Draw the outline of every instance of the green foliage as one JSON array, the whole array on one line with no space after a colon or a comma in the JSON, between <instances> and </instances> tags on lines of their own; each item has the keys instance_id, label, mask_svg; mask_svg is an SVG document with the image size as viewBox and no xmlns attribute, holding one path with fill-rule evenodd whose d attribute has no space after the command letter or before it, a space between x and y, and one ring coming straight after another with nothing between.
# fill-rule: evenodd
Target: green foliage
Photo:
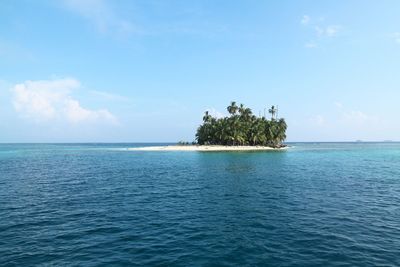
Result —
<instances>
[{"instance_id":1,"label":"green foliage","mask_svg":"<svg viewBox=\"0 0 400 267\"><path fill-rule=\"evenodd\" d=\"M222 118L213 118L207 110L203 118L203 124L199 126L196 135L197 143L201 145L247 145L254 146L258 145L263 146L269 146L278 147L282 146L282 142L286 139L286 134L287 124L283 118L277 119L277 110L273 105L269 111L271 115L271 120L268 120L264 117L257 117L253 115L251 109L247 108L242 104L238 107L235 102L231 102L231 105L226 108L230 116Z\"/></svg>"}]
</instances>

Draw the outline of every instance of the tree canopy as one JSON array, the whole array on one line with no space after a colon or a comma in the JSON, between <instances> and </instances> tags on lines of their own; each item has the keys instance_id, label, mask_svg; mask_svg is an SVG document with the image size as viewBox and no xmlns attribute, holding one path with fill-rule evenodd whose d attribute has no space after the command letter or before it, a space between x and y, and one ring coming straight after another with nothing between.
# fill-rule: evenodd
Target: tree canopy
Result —
<instances>
[{"instance_id":1,"label":"tree canopy","mask_svg":"<svg viewBox=\"0 0 400 267\"><path fill-rule=\"evenodd\" d=\"M233 101L227 108L229 116L221 118L216 118L210 115L208 111L206 111L203 117L203 124L198 127L196 135L197 143L201 145L234 145L267 146L278 147L282 146L282 142L286 139L286 134L287 124L283 118L277 118L277 109L274 105L268 110L271 115L271 119L269 120L264 116L257 117L253 114L251 109L246 107L242 104L238 105Z\"/></svg>"}]
</instances>

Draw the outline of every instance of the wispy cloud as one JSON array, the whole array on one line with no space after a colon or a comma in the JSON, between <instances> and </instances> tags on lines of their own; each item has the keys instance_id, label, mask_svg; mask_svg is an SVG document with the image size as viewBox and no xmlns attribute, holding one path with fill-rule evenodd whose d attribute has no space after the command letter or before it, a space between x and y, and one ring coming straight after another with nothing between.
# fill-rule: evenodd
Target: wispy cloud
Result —
<instances>
[{"instance_id":1,"label":"wispy cloud","mask_svg":"<svg viewBox=\"0 0 400 267\"><path fill-rule=\"evenodd\" d=\"M303 16L300 22L302 23L300 24L307 25L310 23L310 17L307 15L303 15Z\"/></svg>"},{"instance_id":2,"label":"wispy cloud","mask_svg":"<svg viewBox=\"0 0 400 267\"><path fill-rule=\"evenodd\" d=\"M334 105L339 109L343 108L343 104L340 102L334 102Z\"/></svg>"},{"instance_id":3,"label":"wispy cloud","mask_svg":"<svg viewBox=\"0 0 400 267\"><path fill-rule=\"evenodd\" d=\"M131 21L121 18L105 0L64 0L63 2L65 7L69 10L81 16L94 25L99 32L104 33L110 33L120 35L129 35L138 32L136 27Z\"/></svg>"},{"instance_id":4,"label":"wispy cloud","mask_svg":"<svg viewBox=\"0 0 400 267\"><path fill-rule=\"evenodd\" d=\"M337 36L338 33L341 27L338 25L330 25L325 27L315 26L315 31L318 37L327 37L331 38Z\"/></svg>"},{"instance_id":5,"label":"wispy cloud","mask_svg":"<svg viewBox=\"0 0 400 267\"><path fill-rule=\"evenodd\" d=\"M316 125L319 126L324 126L326 124L326 120L324 116L320 115L317 115L310 118L311 123Z\"/></svg>"},{"instance_id":6,"label":"wispy cloud","mask_svg":"<svg viewBox=\"0 0 400 267\"><path fill-rule=\"evenodd\" d=\"M362 111L358 110L354 110L345 108L342 103L338 102L334 102L334 104L339 112L340 118L341 121L352 125L366 124L371 123L376 123L380 121L379 117L374 115L370 115Z\"/></svg>"},{"instance_id":7,"label":"wispy cloud","mask_svg":"<svg viewBox=\"0 0 400 267\"><path fill-rule=\"evenodd\" d=\"M65 120L70 123L91 122L103 121L113 123L117 122L116 117L106 109L93 110L82 107L79 101L72 97L72 91L81 87L80 81L74 79L66 78L66 79L30 81L14 85L11 90L14 96L13 101L15 110L22 116L27 119L31 119L36 122L48 121L58 119Z\"/></svg>"},{"instance_id":8,"label":"wispy cloud","mask_svg":"<svg viewBox=\"0 0 400 267\"><path fill-rule=\"evenodd\" d=\"M315 48L319 45L318 44L312 41L308 42L305 44L306 49L307 48Z\"/></svg>"},{"instance_id":9,"label":"wispy cloud","mask_svg":"<svg viewBox=\"0 0 400 267\"><path fill-rule=\"evenodd\" d=\"M342 26L341 25L333 24L326 24L324 18L314 19L307 15L303 15L303 16L300 22L304 27L308 28L313 31L314 35L313 39L307 42L303 45L307 48L315 48L319 46L318 44L324 39L337 37L340 32L342 28Z\"/></svg>"},{"instance_id":10,"label":"wispy cloud","mask_svg":"<svg viewBox=\"0 0 400 267\"><path fill-rule=\"evenodd\" d=\"M354 123L364 123L371 120L376 120L377 118L373 116L368 115L365 113L361 111L355 110L351 110L346 112L345 112L342 114L344 119L347 121Z\"/></svg>"}]
</instances>

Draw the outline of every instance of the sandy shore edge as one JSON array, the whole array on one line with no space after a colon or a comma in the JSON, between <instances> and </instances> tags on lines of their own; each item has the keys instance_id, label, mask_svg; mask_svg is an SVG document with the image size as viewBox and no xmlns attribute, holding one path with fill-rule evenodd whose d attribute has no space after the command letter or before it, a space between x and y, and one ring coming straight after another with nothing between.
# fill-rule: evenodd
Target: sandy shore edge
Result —
<instances>
[{"instance_id":1,"label":"sandy shore edge","mask_svg":"<svg viewBox=\"0 0 400 267\"><path fill-rule=\"evenodd\" d=\"M207 145L203 145L199 146L193 145L182 146L178 145L171 145L167 146L157 146L141 147L129 148L126 150L133 151L254 151L277 150L283 150L289 147L277 148L270 147L264 146L222 146L214 145L216 146Z\"/></svg>"}]
</instances>

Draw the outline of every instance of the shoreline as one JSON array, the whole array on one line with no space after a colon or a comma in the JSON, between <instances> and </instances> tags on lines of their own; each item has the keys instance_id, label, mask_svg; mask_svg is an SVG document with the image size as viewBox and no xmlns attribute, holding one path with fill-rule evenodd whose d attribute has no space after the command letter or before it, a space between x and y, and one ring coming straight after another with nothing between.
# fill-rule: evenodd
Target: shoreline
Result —
<instances>
[{"instance_id":1,"label":"shoreline","mask_svg":"<svg viewBox=\"0 0 400 267\"><path fill-rule=\"evenodd\" d=\"M271 150L274 151L284 150L288 148L287 146L281 148L277 148L266 146L233 146L211 145L170 145L166 146L155 146L143 147L127 148L128 151L201 151L199 152L206 151L262 151L267 151Z\"/></svg>"}]
</instances>

